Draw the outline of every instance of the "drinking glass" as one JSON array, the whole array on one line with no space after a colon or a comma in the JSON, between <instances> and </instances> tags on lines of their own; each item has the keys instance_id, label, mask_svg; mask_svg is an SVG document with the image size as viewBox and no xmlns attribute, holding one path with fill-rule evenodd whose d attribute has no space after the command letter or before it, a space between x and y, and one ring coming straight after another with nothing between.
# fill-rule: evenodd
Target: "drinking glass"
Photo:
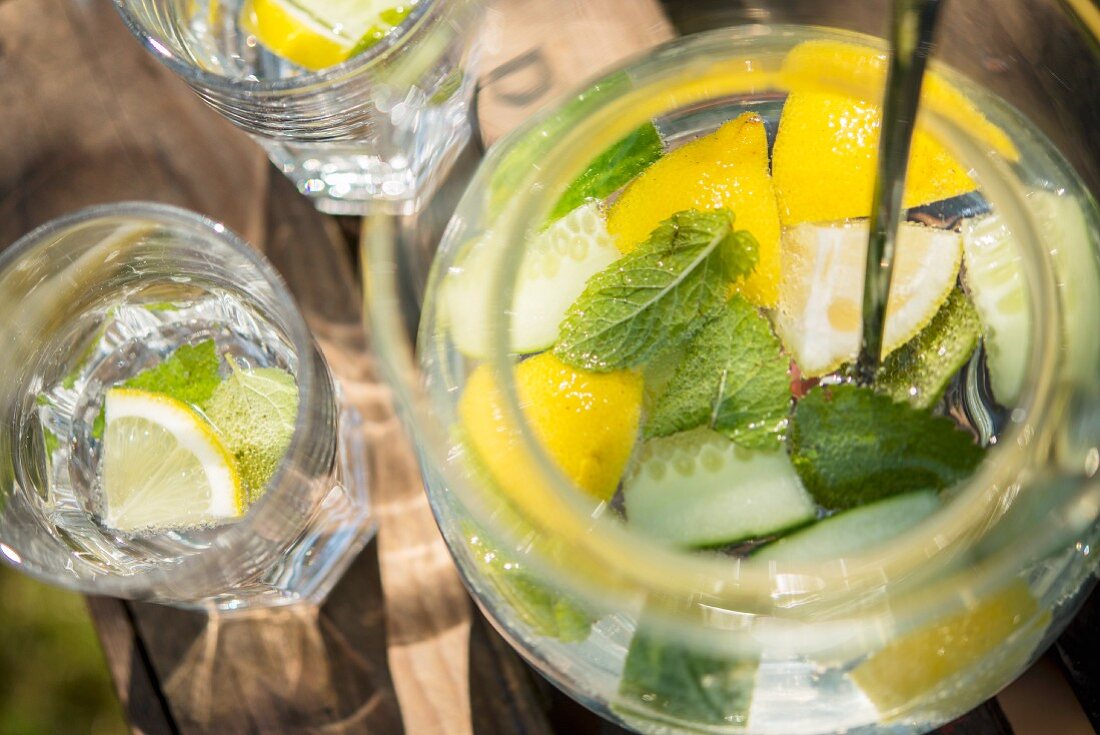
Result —
<instances>
[{"instance_id":1,"label":"drinking glass","mask_svg":"<svg viewBox=\"0 0 1100 735\"><path fill-rule=\"evenodd\" d=\"M689 552L656 542L624 524L619 500L598 504L563 473L532 428L516 375L529 356L516 351L515 321L537 307L519 301L517 282L546 265L526 262L527 246L545 236L556 205L593 161L615 165L608 150L651 121L670 151L748 110L763 118L770 141L789 90L781 70L790 50L808 40L886 48L881 40L845 29L885 19L885 3L748 2L722 5L716 16L738 24L680 38L590 81L497 144L483 162L442 240L420 305L396 230L385 217L369 221L364 232L367 313L374 325L377 347L418 445L430 503L467 585L493 624L534 667L574 699L610 720L642 733L921 733L964 713L1009 683L1057 636L1093 583L1099 526L1100 374L1097 181L1090 120L1095 120L1095 45L1063 7L1049 2L1010 2L998 7L996 23L969 3L947 3L934 69L1013 141L1000 147L959 117L959 97L931 95L922 103L921 124L974 177L981 198L1008 233L1029 327L1008 349L1019 354L1024 386L1012 406L995 412L988 459L931 515L888 542L807 562L761 561L745 550ZM496 440L514 464L509 474L495 457L473 456L469 437L491 430L464 415L463 394L475 381L491 410ZM824 65L800 71L833 95L878 100L883 90ZM957 377L947 406L982 424L980 367ZM965 200L909 213L947 230L974 214ZM476 269L482 279L455 298L449 277ZM472 334L480 334L481 357L471 357ZM416 337L407 328L409 314L420 316ZM1060 53L1049 53L1048 39L1059 39ZM1039 56L1050 75L1034 73ZM1060 215L1043 209L1056 200Z\"/></svg>"},{"instance_id":2,"label":"drinking glass","mask_svg":"<svg viewBox=\"0 0 1100 735\"><path fill-rule=\"evenodd\" d=\"M0 331L0 414L5 428L0 434L0 551L6 563L47 582L85 592L218 611L297 603L320 603L373 531L357 414L340 402L338 389L284 282L268 262L220 223L175 207L145 203L125 203L82 210L40 226L0 254L0 303L8 317ZM215 526L134 534L115 531L98 518L97 468L103 447L95 428L107 389L166 357L182 344L213 338L220 353L253 366L275 366L295 375L299 400L292 439L264 493L240 520Z\"/></svg>"},{"instance_id":3,"label":"drinking glass","mask_svg":"<svg viewBox=\"0 0 1100 735\"><path fill-rule=\"evenodd\" d=\"M406 214L416 211L431 196L470 134L468 112L476 80L476 26L480 13L480 0L423 0L394 31L365 51L340 64L317 71L307 71L270 54L239 23L241 0L210 0L198 3L181 0L114 0L123 20L149 51L186 82L208 104L263 145L273 163L321 210L333 214L366 214L378 211Z\"/></svg>"}]
</instances>

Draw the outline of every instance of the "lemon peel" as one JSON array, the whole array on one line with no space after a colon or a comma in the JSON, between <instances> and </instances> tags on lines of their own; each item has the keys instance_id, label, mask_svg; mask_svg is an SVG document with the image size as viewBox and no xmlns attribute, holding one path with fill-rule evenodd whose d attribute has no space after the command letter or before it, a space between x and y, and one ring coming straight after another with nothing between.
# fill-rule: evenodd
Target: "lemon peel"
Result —
<instances>
[{"instance_id":1,"label":"lemon peel","mask_svg":"<svg viewBox=\"0 0 1100 735\"><path fill-rule=\"evenodd\" d=\"M515 369L516 386L525 417L541 446L576 486L598 500L607 500L614 494L636 440L641 413L642 379L638 372L626 370L593 374L570 367L549 352L521 362ZM459 403L459 415L466 438L495 482L521 507L529 501L527 490L541 484L531 458L524 452L517 427L509 420L503 391L489 365L481 365L470 375Z\"/></svg>"},{"instance_id":2,"label":"lemon peel","mask_svg":"<svg viewBox=\"0 0 1100 735\"><path fill-rule=\"evenodd\" d=\"M773 151L772 169L781 220L786 227L805 222L833 221L870 216L882 114L878 102L885 82L886 56L873 48L831 41L813 41L796 46L786 57L780 78L790 92L782 113ZM977 188L967 170L919 122L912 141L903 206L912 207L954 197ZM1005 133L986 119L961 92L935 73L928 75L921 103L937 110L1012 161L1018 158L1018 151Z\"/></svg>"},{"instance_id":3,"label":"lemon peel","mask_svg":"<svg viewBox=\"0 0 1100 735\"><path fill-rule=\"evenodd\" d=\"M862 333L862 297L868 228L867 221L828 225L802 224L785 231L782 243L783 274L780 284L779 307L775 315L775 329L805 377L826 375L857 356ZM895 264L886 317L883 345L883 358L920 332L932 320L955 287L962 256L962 243L959 234L905 222L899 231Z\"/></svg>"},{"instance_id":4,"label":"lemon peel","mask_svg":"<svg viewBox=\"0 0 1100 735\"><path fill-rule=\"evenodd\" d=\"M608 214L608 229L624 254L641 244L661 222L680 211L728 208L734 212L736 229L749 231L759 243L759 259L755 271L735 288L756 306L773 307L778 296L780 227L775 195L768 169L767 137L763 120L753 113L745 113L709 134L677 148L654 163L627 186Z\"/></svg>"},{"instance_id":5,"label":"lemon peel","mask_svg":"<svg viewBox=\"0 0 1100 735\"><path fill-rule=\"evenodd\" d=\"M164 395L131 388L112 388L106 395L106 425L103 443L102 484L106 525L122 531L137 531L195 526L241 516L246 506L243 485L233 457L211 425L196 411L180 401Z\"/></svg>"}]
</instances>

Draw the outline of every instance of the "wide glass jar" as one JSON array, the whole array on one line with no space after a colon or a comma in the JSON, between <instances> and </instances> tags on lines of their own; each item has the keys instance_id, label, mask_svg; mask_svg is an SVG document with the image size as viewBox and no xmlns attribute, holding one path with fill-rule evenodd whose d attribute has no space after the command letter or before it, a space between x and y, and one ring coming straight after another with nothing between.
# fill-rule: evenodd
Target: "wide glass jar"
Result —
<instances>
[{"instance_id":1,"label":"wide glass jar","mask_svg":"<svg viewBox=\"0 0 1100 735\"><path fill-rule=\"evenodd\" d=\"M553 453L521 373L535 351L524 332L535 321L524 289L537 266L549 284L571 265L566 251L532 266L564 200L582 179L614 178L631 135L652 123L667 154L749 111L764 123L773 170L775 127L791 93L806 84L837 99L879 100L882 79L861 65L791 63L805 42L860 46L872 57L883 44L869 37L816 27L749 25L682 38L600 78L494 146L458 208L437 254L421 315L417 348L407 338L408 303L397 274L406 267L384 219L368 226L367 307L377 329L377 344L418 443L431 505L460 570L483 611L522 655L556 685L601 715L644 733L922 733L972 708L1010 682L1058 634L1091 584L1100 498L1100 423L1096 207L1089 188L1030 117L948 67L935 67L941 92L925 96L919 126L974 179L977 194L910 211L910 216L950 232L996 216L1024 327L999 347L1021 371L1014 398L987 412L983 407L989 344L952 381L938 411L966 426L986 451L974 474L942 491L937 509L885 539L796 561L759 554L752 544L688 551L634 528L621 491L595 500ZM598 194L597 210L607 212L625 195L620 188ZM471 418L469 394L490 393L482 418ZM627 475L645 453L640 440L628 450ZM845 183L819 179L822 190Z\"/></svg>"}]
</instances>

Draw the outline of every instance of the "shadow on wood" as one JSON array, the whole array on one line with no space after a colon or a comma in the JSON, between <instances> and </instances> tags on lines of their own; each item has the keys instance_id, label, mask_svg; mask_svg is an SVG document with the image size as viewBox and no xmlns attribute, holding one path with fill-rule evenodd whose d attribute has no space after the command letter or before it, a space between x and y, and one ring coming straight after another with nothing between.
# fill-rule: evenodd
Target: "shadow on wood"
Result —
<instances>
[{"instance_id":1,"label":"shadow on wood","mask_svg":"<svg viewBox=\"0 0 1100 735\"><path fill-rule=\"evenodd\" d=\"M254 733L303 731L333 733L368 732L400 735L404 729L386 664L385 627L376 543L368 546L321 609L292 607L210 618L201 614L146 604L135 605L138 632L151 650L156 650L155 675L170 705L172 717L180 732Z\"/></svg>"}]
</instances>

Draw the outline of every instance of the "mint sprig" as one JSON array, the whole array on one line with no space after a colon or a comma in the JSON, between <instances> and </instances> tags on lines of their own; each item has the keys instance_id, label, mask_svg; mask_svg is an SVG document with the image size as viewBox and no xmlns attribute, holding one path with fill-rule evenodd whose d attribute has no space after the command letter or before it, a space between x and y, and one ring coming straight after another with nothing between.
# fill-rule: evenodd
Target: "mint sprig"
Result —
<instances>
[{"instance_id":1,"label":"mint sprig","mask_svg":"<svg viewBox=\"0 0 1100 735\"><path fill-rule=\"evenodd\" d=\"M158 365L140 372L120 385L124 387L161 394L202 409L222 380L219 374L219 359L214 339L208 339L193 345L183 344ZM93 422L92 437L103 439L105 428L105 408L101 408Z\"/></svg>"},{"instance_id":2,"label":"mint sprig","mask_svg":"<svg viewBox=\"0 0 1100 735\"><path fill-rule=\"evenodd\" d=\"M615 709L630 719L639 718L661 722L673 721L718 726L742 725L747 721L759 662L753 659L735 660L728 654L706 652L685 645L640 625L631 642L624 667Z\"/></svg>"},{"instance_id":3,"label":"mint sprig","mask_svg":"<svg viewBox=\"0 0 1100 735\"><path fill-rule=\"evenodd\" d=\"M750 448L778 448L786 425L791 400L788 362L767 320L742 296L733 296L719 316L703 327L687 346L671 380L658 400L644 429L645 438L661 437L705 425L722 433L735 442Z\"/></svg>"},{"instance_id":4,"label":"mint sprig","mask_svg":"<svg viewBox=\"0 0 1100 735\"><path fill-rule=\"evenodd\" d=\"M492 543L472 524L463 524L463 533L470 551L482 572L521 619L540 635L569 643L583 641L589 636L594 620L594 616L528 570L516 555L507 553Z\"/></svg>"},{"instance_id":5,"label":"mint sprig","mask_svg":"<svg viewBox=\"0 0 1100 735\"><path fill-rule=\"evenodd\" d=\"M220 432L228 448L235 456L242 479L246 482L251 502L257 500L274 474L292 438L298 407L298 389L294 376L280 368L272 367L245 370L229 357L232 373L217 386L210 399L204 406L207 417Z\"/></svg>"},{"instance_id":6,"label":"mint sprig","mask_svg":"<svg viewBox=\"0 0 1100 735\"><path fill-rule=\"evenodd\" d=\"M590 279L583 293L568 311L560 329L561 336L553 352L572 367L600 372L636 367L664 349L687 340L725 305L729 282L747 276L756 266L759 247L749 232L733 230L734 214L727 208L704 212L689 210L677 213L660 224L642 245Z\"/></svg>"},{"instance_id":7,"label":"mint sprig","mask_svg":"<svg viewBox=\"0 0 1100 735\"><path fill-rule=\"evenodd\" d=\"M156 366L138 374L124 383L125 387L163 394L190 405L201 406L211 397L221 381L219 374L219 359L214 340L208 339L193 345L182 345L172 355Z\"/></svg>"},{"instance_id":8,"label":"mint sprig","mask_svg":"<svg viewBox=\"0 0 1100 735\"><path fill-rule=\"evenodd\" d=\"M792 462L806 488L820 505L831 510L850 508L909 491L929 489L938 490L954 484L969 476L983 456L983 451L968 434L957 429L952 421L895 401L870 389L842 385L815 388L797 403L791 424L790 447Z\"/></svg>"}]
</instances>

